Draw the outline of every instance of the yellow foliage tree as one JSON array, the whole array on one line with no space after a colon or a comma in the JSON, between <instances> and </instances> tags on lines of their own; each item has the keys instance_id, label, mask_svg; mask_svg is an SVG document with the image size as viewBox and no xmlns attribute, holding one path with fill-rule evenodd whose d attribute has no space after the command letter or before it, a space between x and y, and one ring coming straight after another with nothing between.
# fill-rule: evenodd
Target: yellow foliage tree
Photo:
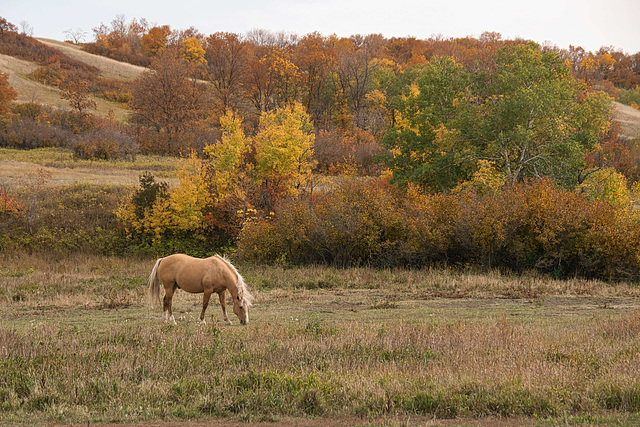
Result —
<instances>
[{"instance_id":1,"label":"yellow foliage tree","mask_svg":"<svg viewBox=\"0 0 640 427\"><path fill-rule=\"evenodd\" d=\"M157 197L151 208L146 208L141 216L135 213L136 206L133 202L133 196L128 199L121 205L116 214L127 226L129 230L141 234L152 235L155 242L168 232L173 233L188 232L195 236L199 236L204 229L204 210L210 203L210 199L206 169L202 161L193 152L189 157L179 161L176 166L179 186L171 191L166 197Z\"/></svg>"},{"instance_id":2,"label":"yellow foliage tree","mask_svg":"<svg viewBox=\"0 0 640 427\"><path fill-rule=\"evenodd\" d=\"M475 191L478 196L492 195L498 192L503 187L506 182L505 174L497 168L493 162L480 159L477 163L477 169L469 180L463 182L457 185L454 190L455 193L462 193L466 191Z\"/></svg>"},{"instance_id":3,"label":"yellow foliage tree","mask_svg":"<svg viewBox=\"0 0 640 427\"><path fill-rule=\"evenodd\" d=\"M312 158L315 137L310 119L303 106L297 102L288 107L280 108L274 111L263 113L260 118L259 131L255 137L256 155L256 178L260 181L284 186L290 194L295 194L309 180L314 163Z\"/></svg>"},{"instance_id":4,"label":"yellow foliage tree","mask_svg":"<svg viewBox=\"0 0 640 427\"><path fill-rule=\"evenodd\" d=\"M211 181L215 188L219 200L223 199L230 196L234 196L243 199L245 194L240 194L237 184L242 181L250 170L241 168L243 161L243 157L250 145L250 140L246 137L242 128L242 120L230 110L220 118L220 122L222 133L220 140L215 145L207 145L204 149L204 153L208 155L211 160L212 176ZM250 169L250 165L246 166Z\"/></svg>"},{"instance_id":5,"label":"yellow foliage tree","mask_svg":"<svg viewBox=\"0 0 640 427\"><path fill-rule=\"evenodd\" d=\"M188 62L203 65L207 65L207 62L205 58L205 50L202 46L202 44L198 38L190 37L183 41L180 49L180 53L184 59Z\"/></svg>"},{"instance_id":6,"label":"yellow foliage tree","mask_svg":"<svg viewBox=\"0 0 640 427\"><path fill-rule=\"evenodd\" d=\"M596 171L591 174L585 179L583 183L579 185L578 190L585 193L591 200L603 200L607 202L615 209L627 209L631 204L631 200L630 193L627 186L627 179L613 168L605 168Z\"/></svg>"}]
</instances>

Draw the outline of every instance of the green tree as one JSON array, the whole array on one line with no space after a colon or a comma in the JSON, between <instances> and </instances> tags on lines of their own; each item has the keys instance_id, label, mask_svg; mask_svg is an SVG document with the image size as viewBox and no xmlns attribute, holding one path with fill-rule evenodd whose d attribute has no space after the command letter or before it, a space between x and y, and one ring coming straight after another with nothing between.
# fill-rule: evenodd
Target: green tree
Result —
<instances>
[{"instance_id":1,"label":"green tree","mask_svg":"<svg viewBox=\"0 0 640 427\"><path fill-rule=\"evenodd\" d=\"M451 58L436 58L425 66L416 66L398 77L399 87L392 98L395 126L385 135L384 144L390 149L391 155L387 157L387 164L393 172L393 181L403 186L410 182L434 189L452 188L458 182L467 178L471 171L467 170L473 162L475 147L465 140L460 130L465 128L466 123L460 123L466 114L471 114L474 106L470 92L472 77L463 67Z\"/></svg>"},{"instance_id":2,"label":"green tree","mask_svg":"<svg viewBox=\"0 0 640 427\"><path fill-rule=\"evenodd\" d=\"M532 43L500 49L496 56L496 73L492 76L490 90L481 107L482 120L480 137L487 142L485 156L497 163L509 182L516 182L525 177L549 176L566 185L576 185L578 171L584 167L584 153L594 148L599 136L608 128L610 99L602 94L587 96L585 101L578 103L579 87L570 74L568 67L555 52L542 52L537 45Z\"/></svg>"},{"instance_id":3,"label":"green tree","mask_svg":"<svg viewBox=\"0 0 640 427\"><path fill-rule=\"evenodd\" d=\"M504 47L496 52L494 70L483 73L472 73L450 58L436 58L426 65L411 69L398 79L402 87L392 99L395 126L386 134L384 142L390 151L387 161L395 182L402 185L413 183L436 190L449 189L471 178L477 169L479 160L489 160L508 182L513 183L532 177L548 176L564 186L576 186L580 169L585 166L584 155L596 145L600 137L608 128L611 109L610 98L602 93L584 93L570 74L567 66L556 52L544 52L534 43Z\"/></svg>"}]
</instances>

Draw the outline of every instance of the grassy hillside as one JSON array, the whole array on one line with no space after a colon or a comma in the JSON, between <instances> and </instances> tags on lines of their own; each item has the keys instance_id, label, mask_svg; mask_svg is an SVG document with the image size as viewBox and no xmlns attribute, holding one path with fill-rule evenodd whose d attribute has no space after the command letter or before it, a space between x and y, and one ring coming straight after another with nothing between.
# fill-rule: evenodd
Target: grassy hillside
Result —
<instances>
[{"instance_id":1,"label":"grassy hillside","mask_svg":"<svg viewBox=\"0 0 640 427\"><path fill-rule=\"evenodd\" d=\"M640 111L626 105L617 102L613 102L616 108L613 119L619 123L620 123L621 129L620 133L622 137L633 139L640 138Z\"/></svg>"},{"instance_id":2,"label":"grassy hillside","mask_svg":"<svg viewBox=\"0 0 640 427\"><path fill-rule=\"evenodd\" d=\"M17 102L34 102L68 109L68 102L62 99L58 88L42 84L29 78L28 74L38 68L38 64L9 56L0 54L0 70L9 74L9 82L18 94ZM93 66L99 69L99 75L105 79L124 81L134 80L145 68L121 62L82 51L79 47L66 43L48 39L37 39L42 43L59 50L69 57ZM102 99L93 97L97 104L96 115L105 116L112 109L117 119L122 119L127 115L128 111L120 106Z\"/></svg>"}]
</instances>

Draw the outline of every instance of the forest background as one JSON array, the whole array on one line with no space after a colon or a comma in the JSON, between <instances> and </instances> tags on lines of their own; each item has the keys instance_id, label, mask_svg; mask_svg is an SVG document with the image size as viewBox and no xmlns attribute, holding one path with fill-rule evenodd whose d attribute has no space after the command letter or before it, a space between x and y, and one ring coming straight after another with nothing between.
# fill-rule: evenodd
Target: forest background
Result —
<instances>
[{"instance_id":1,"label":"forest background","mask_svg":"<svg viewBox=\"0 0 640 427\"><path fill-rule=\"evenodd\" d=\"M472 265L521 271L533 269L563 277L573 275L606 278L635 278L640 270L640 234L635 202L640 179L637 130L611 118L624 104L636 109L640 103L640 53L630 55L607 47L591 53L577 46L564 50L523 40L504 40L498 33L484 33L478 38L385 38L376 34L343 38L312 33L304 36L255 30L246 34L218 33L205 36L193 28L181 31L120 17L94 30L94 41L84 44L85 33L68 31L70 50L32 37L0 18L0 54L35 65L24 77L60 95L64 109L30 100L12 88L10 75L0 73L0 145L11 150L28 150L49 156L45 164L72 152L74 163L126 165L152 160L136 187L86 184L51 186L45 173L32 173L23 185L4 184L0 192L0 249L65 254L79 251L97 254L166 254L179 251L202 256L223 250L245 260L269 263L390 266ZM131 64L130 73L110 74L67 53L81 50Z\"/></svg>"}]
</instances>

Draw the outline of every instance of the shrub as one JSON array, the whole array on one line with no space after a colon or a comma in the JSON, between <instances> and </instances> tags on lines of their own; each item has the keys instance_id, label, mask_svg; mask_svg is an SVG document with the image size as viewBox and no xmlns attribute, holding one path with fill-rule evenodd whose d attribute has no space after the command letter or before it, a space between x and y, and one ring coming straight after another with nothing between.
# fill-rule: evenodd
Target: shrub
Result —
<instances>
[{"instance_id":1,"label":"shrub","mask_svg":"<svg viewBox=\"0 0 640 427\"><path fill-rule=\"evenodd\" d=\"M242 258L261 262L322 263L341 265L404 266L427 266L435 263L472 264L490 268L504 268L517 271L536 270L564 277L572 275L607 278L628 278L640 273L640 218L628 209L613 206L601 200L591 201L581 194L556 188L550 180L536 180L505 187L499 192L481 197L474 191L462 191L458 194L424 194L412 187L400 198L391 187L378 180L363 181L351 179L331 191L313 198L293 198L277 205L274 216L249 221L239 235L238 252Z\"/></svg>"},{"instance_id":2,"label":"shrub","mask_svg":"<svg viewBox=\"0 0 640 427\"><path fill-rule=\"evenodd\" d=\"M118 160L127 159L134 160L139 148L137 143L127 135L117 129L105 127L100 129L78 137L72 145L75 157L83 159L108 160Z\"/></svg>"},{"instance_id":3,"label":"shrub","mask_svg":"<svg viewBox=\"0 0 640 427\"><path fill-rule=\"evenodd\" d=\"M346 181L335 191L315 197L311 202L303 197L290 199L278 205L275 220L268 218L258 219L247 224L240 234L238 248L240 255L248 259L273 262L282 258L295 263L321 262L339 265L363 264L376 265L385 265L391 263L404 232L403 226L397 206L397 201L388 187L376 180L368 181L351 179ZM269 233L261 232L262 229L268 229Z\"/></svg>"},{"instance_id":4,"label":"shrub","mask_svg":"<svg viewBox=\"0 0 640 427\"><path fill-rule=\"evenodd\" d=\"M126 187L120 186L85 184L74 184L65 186L25 189L15 195L22 208L20 218L10 224L6 234L8 238L2 241L2 249L10 248L26 250L30 252L46 252L58 254L66 254L72 252L80 252L112 255L123 253L126 243L124 231L118 222L114 212L117 205L126 192Z\"/></svg>"},{"instance_id":5,"label":"shrub","mask_svg":"<svg viewBox=\"0 0 640 427\"><path fill-rule=\"evenodd\" d=\"M68 140L72 138L72 133L58 127L51 126L45 123L41 123L37 120L29 117L12 116L11 118L0 125L0 146L9 148L26 149L65 146ZM38 109L31 103L24 111L28 114L33 114Z\"/></svg>"}]
</instances>

